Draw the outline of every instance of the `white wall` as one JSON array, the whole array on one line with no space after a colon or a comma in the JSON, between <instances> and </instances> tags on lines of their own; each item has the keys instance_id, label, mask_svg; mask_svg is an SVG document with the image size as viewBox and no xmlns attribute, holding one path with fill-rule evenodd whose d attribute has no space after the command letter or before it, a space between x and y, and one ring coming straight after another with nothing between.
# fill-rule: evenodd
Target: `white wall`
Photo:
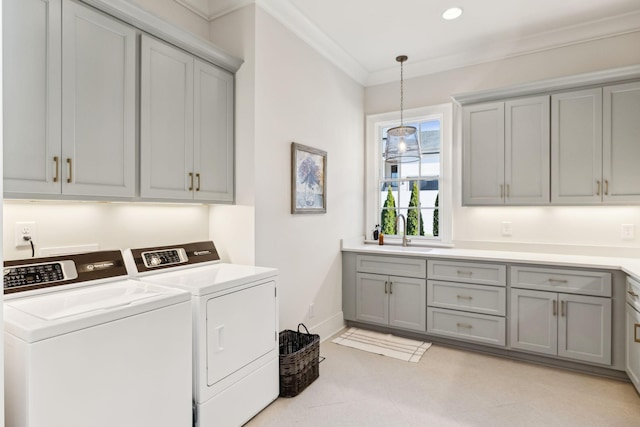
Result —
<instances>
[{"instance_id":1,"label":"white wall","mask_svg":"<svg viewBox=\"0 0 640 427\"><path fill-rule=\"evenodd\" d=\"M640 207L475 207L461 207L461 144L459 127L454 138L454 178L453 235L454 243L459 247L487 248L615 255L640 256ZM631 65L640 63L640 32L520 56L408 80L405 81L405 109L451 101L450 94L502 87L539 80ZM365 92L365 114L372 114L397 110L399 106L399 87L398 83L368 87ZM632 241L622 241L620 227L624 224L635 224L637 238ZM505 238L501 234L501 221L512 221L513 235ZM405 67L412 66L409 59Z\"/></svg>"},{"instance_id":2,"label":"white wall","mask_svg":"<svg viewBox=\"0 0 640 427\"><path fill-rule=\"evenodd\" d=\"M364 125L363 88L261 9L256 8L256 121L255 159L256 241L256 263L280 268L281 274L281 329L294 327L302 320L319 331L334 332L342 326L341 269L340 238L359 234L363 227ZM295 215L290 214L291 180L291 145L292 141L327 151L327 214ZM309 304L314 304L315 317L311 320L307 316Z\"/></svg>"},{"instance_id":3,"label":"white wall","mask_svg":"<svg viewBox=\"0 0 640 427\"><path fill-rule=\"evenodd\" d=\"M363 129L363 88L348 77L259 7L249 6L212 22L212 41L245 60L237 76L237 104L236 167L238 206L211 208L211 231L217 242L224 242L223 246L236 247L238 242L233 242L236 233L244 237L251 205L255 208L255 242L247 234L245 246L255 245L255 264L280 268L280 329L295 328L301 321L325 337L342 327L341 274L340 239L346 236L358 235L363 226L363 178L364 170ZM292 215L290 211L291 167L290 149L292 141L328 151L327 213L314 215ZM309 304L314 304L314 318L307 317ZM237 248L230 258L243 256L241 248Z\"/></svg>"},{"instance_id":4,"label":"white wall","mask_svg":"<svg viewBox=\"0 0 640 427\"><path fill-rule=\"evenodd\" d=\"M129 247L146 247L205 240L209 239L208 207L201 205L153 205L118 203L36 202L25 202L5 200L3 216L3 249L5 259L19 259L31 257L31 247L16 249L14 245L14 224L19 221L35 221L37 236L35 243L37 252L43 248L98 244L100 250L123 249Z\"/></svg>"},{"instance_id":5,"label":"white wall","mask_svg":"<svg viewBox=\"0 0 640 427\"><path fill-rule=\"evenodd\" d=\"M210 27L210 37L212 42L244 61L235 76L235 206L210 206L210 233L224 261L242 264L255 264L255 138L255 7L245 7L213 22Z\"/></svg>"}]
</instances>

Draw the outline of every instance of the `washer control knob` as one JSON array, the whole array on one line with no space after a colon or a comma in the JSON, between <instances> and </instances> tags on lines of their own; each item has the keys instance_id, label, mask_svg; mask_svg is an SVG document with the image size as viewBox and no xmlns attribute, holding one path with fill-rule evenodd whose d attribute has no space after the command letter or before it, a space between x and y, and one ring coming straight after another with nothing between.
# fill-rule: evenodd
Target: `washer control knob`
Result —
<instances>
[{"instance_id":1,"label":"washer control knob","mask_svg":"<svg viewBox=\"0 0 640 427\"><path fill-rule=\"evenodd\" d=\"M157 266L161 264L162 262L161 258L157 256L152 256L149 261L149 264L152 266Z\"/></svg>"}]
</instances>

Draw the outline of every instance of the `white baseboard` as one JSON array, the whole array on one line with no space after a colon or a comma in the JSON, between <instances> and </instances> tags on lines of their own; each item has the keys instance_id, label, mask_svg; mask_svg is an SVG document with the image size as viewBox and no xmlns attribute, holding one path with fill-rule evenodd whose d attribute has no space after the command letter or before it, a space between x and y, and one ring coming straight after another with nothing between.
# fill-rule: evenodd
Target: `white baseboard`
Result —
<instances>
[{"instance_id":1,"label":"white baseboard","mask_svg":"<svg viewBox=\"0 0 640 427\"><path fill-rule=\"evenodd\" d=\"M309 328L311 333L320 335L321 342L328 339L345 327L344 317L342 310L334 315L318 324L313 326Z\"/></svg>"}]
</instances>

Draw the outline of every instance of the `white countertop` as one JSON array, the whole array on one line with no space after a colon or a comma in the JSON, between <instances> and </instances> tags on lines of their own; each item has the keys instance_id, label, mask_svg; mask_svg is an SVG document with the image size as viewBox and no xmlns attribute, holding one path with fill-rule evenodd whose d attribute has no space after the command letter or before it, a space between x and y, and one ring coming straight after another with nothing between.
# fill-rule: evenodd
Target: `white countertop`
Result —
<instances>
[{"instance_id":1,"label":"white countertop","mask_svg":"<svg viewBox=\"0 0 640 427\"><path fill-rule=\"evenodd\" d=\"M375 244L342 240L342 252L353 252L386 255L392 255L473 260L498 262L552 265L574 267L601 269L621 270L627 274L631 275L640 280L640 259L633 258L575 255L529 252L518 252L469 249L443 248L432 248L416 246L403 247L399 245L386 244L382 246Z\"/></svg>"}]
</instances>

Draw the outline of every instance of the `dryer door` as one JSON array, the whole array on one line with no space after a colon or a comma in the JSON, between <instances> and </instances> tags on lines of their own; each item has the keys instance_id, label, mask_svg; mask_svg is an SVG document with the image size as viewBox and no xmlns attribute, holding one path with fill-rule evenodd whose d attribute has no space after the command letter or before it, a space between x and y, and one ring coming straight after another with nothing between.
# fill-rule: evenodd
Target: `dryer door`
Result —
<instances>
[{"instance_id":1,"label":"dryer door","mask_svg":"<svg viewBox=\"0 0 640 427\"><path fill-rule=\"evenodd\" d=\"M269 281L208 300L206 305L207 319L207 385L211 386L274 349L277 344L275 282Z\"/></svg>"}]
</instances>

